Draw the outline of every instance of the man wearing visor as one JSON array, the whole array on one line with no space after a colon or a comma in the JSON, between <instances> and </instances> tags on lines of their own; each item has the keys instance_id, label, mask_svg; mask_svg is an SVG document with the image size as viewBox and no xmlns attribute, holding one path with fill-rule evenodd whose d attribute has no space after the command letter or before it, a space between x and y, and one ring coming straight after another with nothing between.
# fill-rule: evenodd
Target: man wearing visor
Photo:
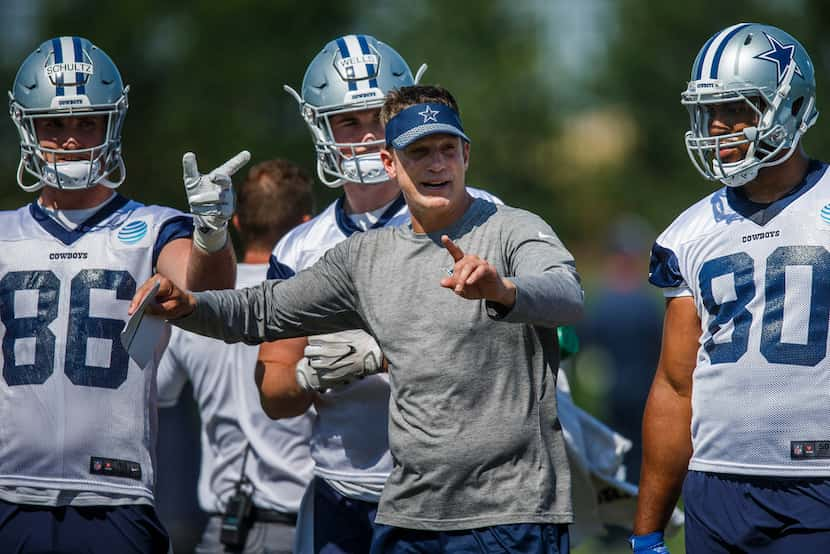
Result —
<instances>
[{"instance_id":1,"label":"man wearing visor","mask_svg":"<svg viewBox=\"0 0 830 554\"><path fill-rule=\"evenodd\" d=\"M799 139L816 121L814 68L805 49L792 35L769 25L741 23L719 31L706 42L693 64L691 78L681 98L692 117L686 143L692 162L704 177L726 185L685 210L657 239L653 249L649 280L664 291L667 300L662 351L644 414L644 456L632 547L635 552L666 553L661 533L682 490L686 515L686 550L691 553L764 552L830 552L830 413L827 409L830 369L827 353L830 306L830 184L826 175L827 164L808 158Z\"/></svg>"},{"instance_id":2,"label":"man wearing visor","mask_svg":"<svg viewBox=\"0 0 830 554\"><path fill-rule=\"evenodd\" d=\"M315 463L315 477L307 491L298 521L297 552L367 552L370 546L376 509L384 484L393 466L388 443L389 382L386 374L371 375L381 370L381 353L375 339L360 329L327 335L280 340L260 346L258 377L264 411L274 418L297 416L314 406L314 428L310 449ZM383 167L380 151L385 142L380 112L387 91L416 83L427 66L421 66L415 79L403 58L393 48L369 35L346 35L329 42L309 64L299 94L287 85L285 89L298 102L300 114L310 131L315 150L318 177L325 186L343 188L343 195L316 217L287 234L274 249L268 273L269 278L287 279L316 262L324 253L353 234L384 227L408 224L409 213L396 181L390 179ZM494 196L471 188L472 194L498 202Z\"/></svg>"},{"instance_id":3,"label":"man wearing visor","mask_svg":"<svg viewBox=\"0 0 830 554\"><path fill-rule=\"evenodd\" d=\"M568 552L567 524L572 520L569 471L555 401L558 349L555 327L574 323L582 314L582 292L572 258L550 227L534 214L471 197L464 184L471 146L462 128L454 98L440 87L412 86L390 93L382 110L382 121L387 122L386 147L381 154L386 173L400 185L411 214L411 225L355 234L331 249L311 268L286 281L268 281L257 287L237 291L185 292L163 277L151 311L186 329L231 341L260 342L280 338L360 328L373 336L384 353L391 383L389 438L395 465L386 482L378 510L371 552L486 552L499 551ZM135 296L134 305L149 291L154 281L148 281Z\"/></svg>"}]
</instances>

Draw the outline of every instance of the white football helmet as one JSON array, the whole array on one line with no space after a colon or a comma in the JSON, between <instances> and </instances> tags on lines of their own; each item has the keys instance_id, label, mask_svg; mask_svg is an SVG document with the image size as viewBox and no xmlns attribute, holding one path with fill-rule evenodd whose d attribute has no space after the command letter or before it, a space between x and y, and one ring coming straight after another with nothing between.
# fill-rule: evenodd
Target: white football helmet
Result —
<instances>
[{"instance_id":1,"label":"white football helmet","mask_svg":"<svg viewBox=\"0 0 830 554\"><path fill-rule=\"evenodd\" d=\"M39 190L44 186L73 190L88 188L100 183L112 188L118 187L124 180L126 173L121 153L121 132L128 105L127 99L128 87L124 87L118 69L106 53L84 38L68 36L47 40L25 59L19 69L10 94L10 116L20 136L21 155L17 176L18 184L27 192ZM76 117L91 115L107 116L107 128L103 143L92 147L74 150L53 149L40 146L35 127L35 120L39 118ZM46 154L61 156L84 157L74 161L48 162ZM27 174L38 181L25 183Z\"/></svg>"},{"instance_id":2,"label":"white football helmet","mask_svg":"<svg viewBox=\"0 0 830 554\"><path fill-rule=\"evenodd\" d=\"M760 169L782 163L788 159L797 148L800 137L814 124L818 116L816 107L814 67L807 52L795 38L776 27L751 23L741 23L724 29L710 38L699 52L693 65L691 79L681 97L681 102L690 112L691 128L685 135L687 150L694 165L706 179L722 181L726 186L740 186L755 179ZM710 134L710 105L745 101L757 115L756 124L736 133L715 136ZM747 153L741 161L729 163L720 158L721 149L747 144Z\"/></svg>"},{"instance_id":3,"label":"white football helmet","mask_svg":"<svg viewBox=\"0 0 830 554\"><path fill-rule=\"evenodd\" d=\"M358 147L381 148L385 140L360 143L339 143L335 140L329 120L332 115L382 107L387 92L393 89L416 84L426 69L426 65L421 66L415 78L403 58L391 47L369 35L347 35L329 42L311 62L304 76L301 95L288 85L283 87L299 104L300 112L312 135L317 161L317 172L321 182L330 187L339 187L345 182L377 184L388 180L378 152L359 154L354 150Z\"/></svg>"}]
</instances>

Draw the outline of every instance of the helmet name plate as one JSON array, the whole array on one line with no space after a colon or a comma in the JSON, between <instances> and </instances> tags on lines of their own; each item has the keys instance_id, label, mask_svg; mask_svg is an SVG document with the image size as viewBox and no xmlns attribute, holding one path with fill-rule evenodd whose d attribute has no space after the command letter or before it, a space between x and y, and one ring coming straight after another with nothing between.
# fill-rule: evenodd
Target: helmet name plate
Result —
<instances>
[{"instance_id":1,"label":"helmet name plate","mask_svg":"<svg viewBox=\"0 0 830 554\"><path fill-rule=\"evenodd\" d=\"M91 63L75 62L69 62L65 63L57 63L48 65L44 68L47 76L53 84L56 84L56 79L63 74L64 79L73 73L81 75L81 80L78 84L72 81L65 81L63 85L72 85L85 83L90 75L94 75L94 68Z\"/></svg>"}]
</instances>

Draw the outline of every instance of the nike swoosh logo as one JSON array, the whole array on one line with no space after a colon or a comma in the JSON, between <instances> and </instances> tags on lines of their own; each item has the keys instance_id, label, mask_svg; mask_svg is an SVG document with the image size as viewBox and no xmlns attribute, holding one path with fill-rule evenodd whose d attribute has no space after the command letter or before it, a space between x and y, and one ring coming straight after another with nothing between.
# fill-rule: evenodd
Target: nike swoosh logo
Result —
<instances>
[{"instance_id":1,"label":"nike swoosh logo","mask_svg":"<svg viewBox=\"0 0 830 554\"><path fill-rule=\"evenodd\" d=\"M336 364L339 363L349 357L356 353L356 348L352 345L350 344L348 345L349 351L340 357L335 360L332 364L333 367L335 363Z\"/></svg>"}]
</instances>

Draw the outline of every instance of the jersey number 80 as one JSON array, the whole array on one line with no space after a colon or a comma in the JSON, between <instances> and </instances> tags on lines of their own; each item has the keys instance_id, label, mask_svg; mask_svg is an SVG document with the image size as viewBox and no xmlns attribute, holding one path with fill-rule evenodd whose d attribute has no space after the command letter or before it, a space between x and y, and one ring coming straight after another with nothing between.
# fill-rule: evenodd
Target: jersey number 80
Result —
<instances>
[{"instance_id":1,"label":"jersey number 80","mask_svg":"<svg viewBox=\"0 0 830 554\"><path fill-rule=\"evenodd\" d=\"M828 329L830 319L830 253L823 246L782 246L774 250L767 258L764 285L764 306L760 346L761 353L768 362L793 365L814 366L826 357ZM756 295L754 260L748 253L741 252L707 261L700 269L699 286L704 305L712 317L708 327L710 336L703 345L713 364L736 362L747 351L752 317L747 307ZM782 341L786 285L786 267L806 266L811 268L810 298L802 306L809 311L806 344L800 344ZM729 274L734 275L735 299L717 304L713 294L712 279ZM712 337L731 320L733 324L731 342L716 343Z\"/></svg>"}]
</instances>

